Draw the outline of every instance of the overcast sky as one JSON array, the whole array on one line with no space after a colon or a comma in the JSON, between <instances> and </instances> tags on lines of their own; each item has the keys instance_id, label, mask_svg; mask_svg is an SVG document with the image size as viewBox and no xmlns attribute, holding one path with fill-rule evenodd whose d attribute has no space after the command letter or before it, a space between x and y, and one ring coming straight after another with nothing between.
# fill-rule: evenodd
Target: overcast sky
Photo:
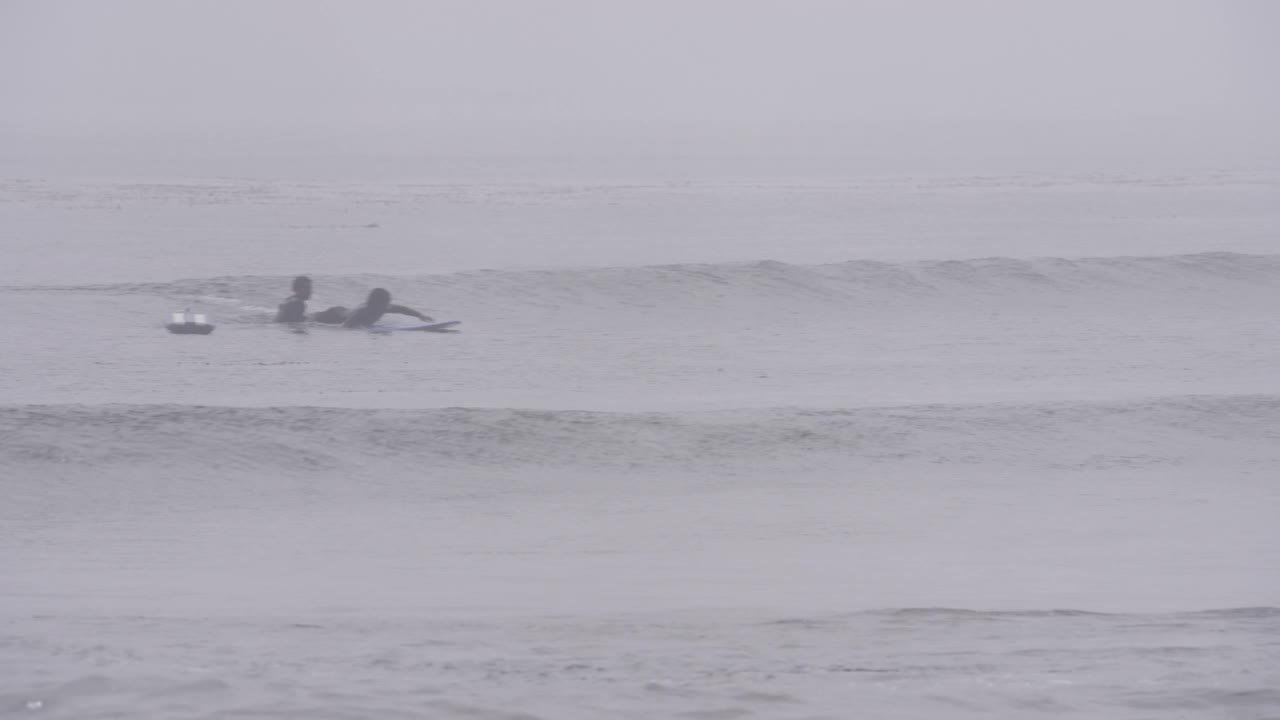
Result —
<instances>
[{"instance_id":1,"label":"overcast sky","mask_svg":"<svg viewBox=\"0 0 1280 720\"><path fill-rule=\"evenodd\" d=\"M383 157L590 158L596 161L697 158L701 168L753 158L759 167L924 170L1280 166L1280 3L1263 0L425 0L0 0L0 160L116 161L137 172L172 161L191 173L226 171L240 157L282 174L297 159Z\"/></svg>"}]
</instances>

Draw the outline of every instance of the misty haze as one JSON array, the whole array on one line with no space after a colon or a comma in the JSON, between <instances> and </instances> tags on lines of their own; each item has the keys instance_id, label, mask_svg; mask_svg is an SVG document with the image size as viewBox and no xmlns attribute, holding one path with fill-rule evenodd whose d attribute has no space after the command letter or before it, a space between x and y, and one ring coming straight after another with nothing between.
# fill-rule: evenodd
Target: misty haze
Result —
<instances>
[{"instance_id":1,"label":"misty haze","mask_svg":"<svg viewBox=\"0 0 1280 720\"><path fill-rule=\"evenodd\" d=\"M1280 715L1280 89L1280 4L1258 0L656 1L0 0L0 564L0 717L299 718L1262 718Z\"/></svg>"}]
</instances>

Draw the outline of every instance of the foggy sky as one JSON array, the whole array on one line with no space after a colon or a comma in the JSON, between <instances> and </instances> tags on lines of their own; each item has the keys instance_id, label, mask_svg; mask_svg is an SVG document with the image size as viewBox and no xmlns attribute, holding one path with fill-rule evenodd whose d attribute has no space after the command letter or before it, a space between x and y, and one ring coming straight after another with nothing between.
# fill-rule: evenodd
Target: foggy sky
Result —
<instances>
[{"instance_id":1,"label":"foggy sky","mask_svg":"<svg viewBox=\"0 0 1280 720\"><path fill-rule=\"evenodd\" d=\"M186 174L227 172L239 166L281 174L334 159L394 157L575 158L622 165L640 159L707 167L751 160L760 167L898 170L1280 166L1280 42L1280 4L1259 0L948 0L907 2L868 0L430 0L205 0L0 0L0 160L22 169L46 161L60 169L105 162L124 172L179 168Z\"/></svg>"}]
</instances>

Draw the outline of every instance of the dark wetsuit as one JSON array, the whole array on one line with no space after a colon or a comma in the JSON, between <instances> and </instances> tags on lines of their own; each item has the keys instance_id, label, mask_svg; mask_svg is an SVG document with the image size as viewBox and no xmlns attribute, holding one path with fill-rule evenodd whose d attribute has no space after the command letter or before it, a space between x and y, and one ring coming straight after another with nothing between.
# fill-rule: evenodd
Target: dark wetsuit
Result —
<instances>
[{"instance_id":1,"label":"dark wetsuit","mask_svg":"<svg viewBox=\"0 0 1280 720\"><path fill-rule=\"evenodd\" d=\"M335 306L312 314L311 319L316 322L328 324L340 324L346 327L367 327L376 323L386 313L405 315L415 317L427 322L432 322L431 318L407 307L393 304L380 311L366 304L358 307L354 310L341 306Z\"/></svg>"},{"instance_id":2,"label":"dark wetsuit","mask_svg":"<svg viewBox=\"0 0 1280 720\"><path fill-rule=\"evenodd\" d=\"M312 296L312 282L308 276L299 276L293 279L292 289L294 293L278 306L278 311L274 322L303 322L306 318L306 301Z\"/></svg>"},{"instance_id":3,"label":"dark wetsuit","mask_svg":"<svg viewBox=\"0 0 1280 720\"><path fill-rule=\"evenodd\" d=\"M384 314L389 313L406 315L418 318L426 322L432 322L432 318L410 308L390 303L391 295L385 289L377 288L371 292L366 302L353 310L340 306L336 306L314 314L311 318L318 322L342 325L349 328L368 327L375 324Z\"/></svg>"},{"instance_id":4,"label":"dark wetsuit","mask_svg":"<svg viewBox=\"0 0 1280 720\"><path fill-rule=\"evenodd\" d=\"M412 316L427 322L431 322L431 318L407 307L391 304L381 311L367 303L356 308L343 323L344 327L367 327L373 325L386 313L398 314Z\"/></svg>"},{"instance_id":5,"label":"dark wetsuit","mask_svg":"<svg viewBox=\"0 0 1280 720\"><path fill-rule=\"evenodd\" d=\"M319 311L312 314L311 319L316 322L327 324L342 324L350 314L350 309L342 306L334 306L323 311Z\"/></svg>"},{"instance_id":6,"label":"dark wetsuit","mask_svg":"<svg viewBox=\"0 0 1280 720\"><path fill-rule=\"evenodd\" d=\"M274 322L303 322L306 318L306 301L300 298L296 294L291 296L278 306L278 311Z\"/></svg>"}]
</instances>

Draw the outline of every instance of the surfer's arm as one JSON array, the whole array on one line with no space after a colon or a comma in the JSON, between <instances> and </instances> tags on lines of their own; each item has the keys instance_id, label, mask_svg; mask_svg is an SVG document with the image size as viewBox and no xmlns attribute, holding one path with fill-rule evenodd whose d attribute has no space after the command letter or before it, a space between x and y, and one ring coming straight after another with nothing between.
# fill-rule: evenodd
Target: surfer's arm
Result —
<instances>
[{"instance_id":1,"label":"surfer's arm","mask_svg":"<svg viewBox=\"0 0 1280 720\"><path fill-rule=\"evenodd\" d=\"M386 312L388 313L406 315L418 318L426 322L434 322L434 319L413 309L403 306L392 304L387 307Z\"/></svg>"}]
</instances>

